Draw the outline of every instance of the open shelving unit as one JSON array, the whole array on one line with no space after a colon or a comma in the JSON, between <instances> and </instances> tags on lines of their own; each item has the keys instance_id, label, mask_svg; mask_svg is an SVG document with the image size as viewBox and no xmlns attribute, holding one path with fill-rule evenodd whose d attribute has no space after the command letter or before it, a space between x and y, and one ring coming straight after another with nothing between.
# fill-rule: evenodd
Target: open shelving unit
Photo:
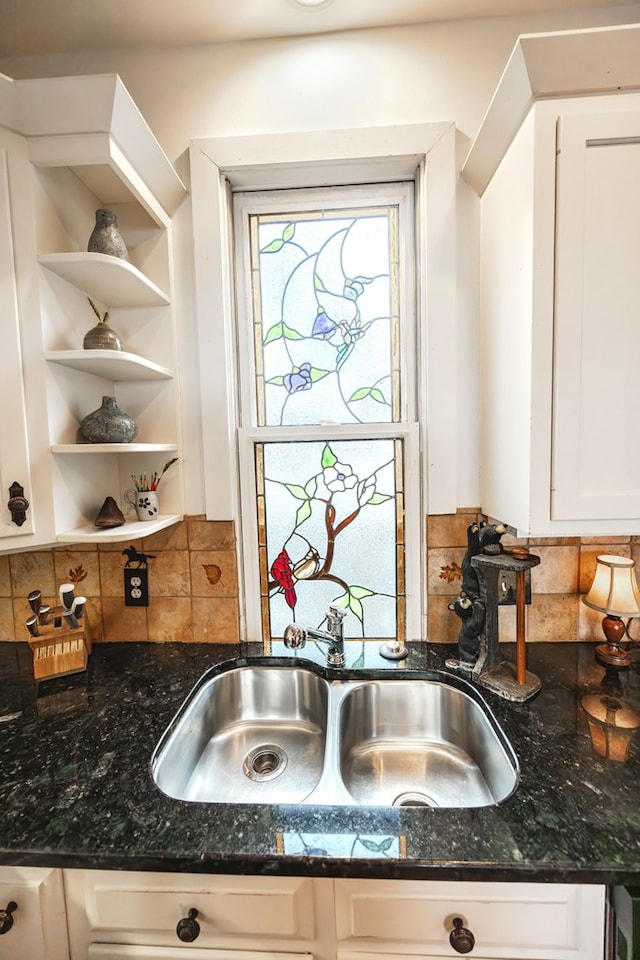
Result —
<instances>
[{"instance_id":1,"label":"open shelving unit","mask_svg":"<svg viewBox=\"0 0 640 960\"><path fill-rule=\"evenodd\" d=\"M165 474L159 491L162 514L154 521L137 521L123 494L132 487L132 475L160 472L169 457L180 456L180 416L176 324L173 301L173 253L170 220L187 192L117 75L22 82L22 96L32 107L27 151L31 160L37 252L37 281L42 332L42 355L52 479L55 540L62 543L111 542L146 536L179 521L184 513L182 461ZM137 421L139 434L132 444L88 444L78 434L80 421L108 395L115 396L117 404ZM114 211L130 260L85 251L98 208ZM84 350L83 337L97 320L92 304L121 338L123 350ZM128 522L118 528L96 528L95 519L107 495L116 499ZM82 120L88 94L92 97L91 119Z\"/></svg>"}]
</instances>

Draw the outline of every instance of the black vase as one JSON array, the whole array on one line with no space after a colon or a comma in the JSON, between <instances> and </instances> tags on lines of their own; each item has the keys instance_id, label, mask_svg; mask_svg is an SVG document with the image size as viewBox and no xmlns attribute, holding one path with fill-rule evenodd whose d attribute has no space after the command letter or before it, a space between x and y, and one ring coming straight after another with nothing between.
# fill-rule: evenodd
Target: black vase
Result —
<instances>
[{"instance_id":1,"label":"black vase","mask_svg":"<svg viewBox=\"0 0 640 960\"><path fill-rule=\"evenodd\" d=\"M137 435L138 431L137 425L134 419L119 409L114 396L103 396L101 406L84 417L80 424L79 432L82 438L89 443L127 443L133 441Z\"/></svg>"}]
</instances>

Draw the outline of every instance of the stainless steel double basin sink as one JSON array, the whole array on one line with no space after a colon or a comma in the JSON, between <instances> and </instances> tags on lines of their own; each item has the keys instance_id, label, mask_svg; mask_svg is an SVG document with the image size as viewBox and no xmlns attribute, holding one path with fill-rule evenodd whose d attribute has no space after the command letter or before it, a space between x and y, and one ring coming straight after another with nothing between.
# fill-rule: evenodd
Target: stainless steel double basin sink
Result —
<instances>
[{"instance_id":1,"label":"stainless steel double basin sink","mask_svg":"<svg viewBox=\"0 0 640 960\"><path fill-rule=\"evenodd\" d=\"M178 800L211 803L280 804L320 804L362 806L480 807L496 804L507 798L517 787L518 763L512 747L483 699L469 682L437 671L413 675L407 671L359 671L342 680L302 659L275 663L232 662L204 673L155 747L151 765L154 782L163 793Z\"/></svg>"}]
</instances>

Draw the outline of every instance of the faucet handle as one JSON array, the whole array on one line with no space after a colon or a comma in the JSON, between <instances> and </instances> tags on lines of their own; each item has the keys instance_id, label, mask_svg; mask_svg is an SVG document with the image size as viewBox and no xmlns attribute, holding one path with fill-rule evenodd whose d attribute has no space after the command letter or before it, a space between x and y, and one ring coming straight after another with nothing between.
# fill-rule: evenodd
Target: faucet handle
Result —
<instances>
[{"instance_id":1,"label":"faucet handle","mask_svg":"<svg viewBox=\"0 0 640 960\"><path fill-rule=\"evenodd\" d=\"M300 649L304 648L307 642L308 634L306 628L300 624L293 623L284 628L283 639L285 647L289 649Z\"/></svg>"},{"instance_id":2,"label":"faucet handle","mask_svg":"<svg viewBox=\"0 0 640 960\"><path fill-rule=\"evenodd\" d=\"M338 629L341 633L342 629L342 622L347 614L347 610L331 603L326 617L329 633L333 629Z\"/></svg>"}]
</instances>

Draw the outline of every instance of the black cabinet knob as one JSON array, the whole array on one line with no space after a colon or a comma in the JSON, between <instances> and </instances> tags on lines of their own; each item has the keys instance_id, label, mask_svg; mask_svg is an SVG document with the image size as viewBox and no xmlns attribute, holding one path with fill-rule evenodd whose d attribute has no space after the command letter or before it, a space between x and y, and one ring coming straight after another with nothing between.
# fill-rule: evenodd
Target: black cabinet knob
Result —
<instances>
[{"instance_id":1,"label":"black cabinet knob","mask_svg":"<svg viewBox=\"0 0 640 960\"><path fill-rule=\"evenodd\" d=\"M469 953L473 950L475 943L475 939L471 931L463 925L463 921L460 917L453 918L453 929L450 933L449 939L452 947L455 951L461 954Z\"/></svg>"},{"instance_id":2,"label":"black cabinet knob","mask_svg":"<svg viewBox=\"0 0 640 960\"><path fill-rule=\"evenodd\" d=\"M14 922L12 914L19 907L15 901L10 901L7 905L6 909L0 909L0 935L8 933L12 927Z\"/></svg>"},{"instance_id":3,"label":"black cabinet knob","mask_svg":"<svg viewBox=\"0 0 640 960\"><path fill-rule=\"evenodd\" d=\"M188 943L195 941L200 933L200 926L196 919L198 912L196 908L190 908L187 918L182 918L178 923L176 929L176 933L180 941Z\"/></svg>"},{"instance_id":4,"label":"black cabinet knob","mask_svg":"<svg viewBox=\"0 0 640 960\"><path fill-rule=\"evenodd\" d=\"M29 507L29 502L24 495L24 488L15 480L9 488L9 494L10 498L7 505L11 515L11 521L20 527L26 521L26 512Z\"/></svg>"}]
</instances>

